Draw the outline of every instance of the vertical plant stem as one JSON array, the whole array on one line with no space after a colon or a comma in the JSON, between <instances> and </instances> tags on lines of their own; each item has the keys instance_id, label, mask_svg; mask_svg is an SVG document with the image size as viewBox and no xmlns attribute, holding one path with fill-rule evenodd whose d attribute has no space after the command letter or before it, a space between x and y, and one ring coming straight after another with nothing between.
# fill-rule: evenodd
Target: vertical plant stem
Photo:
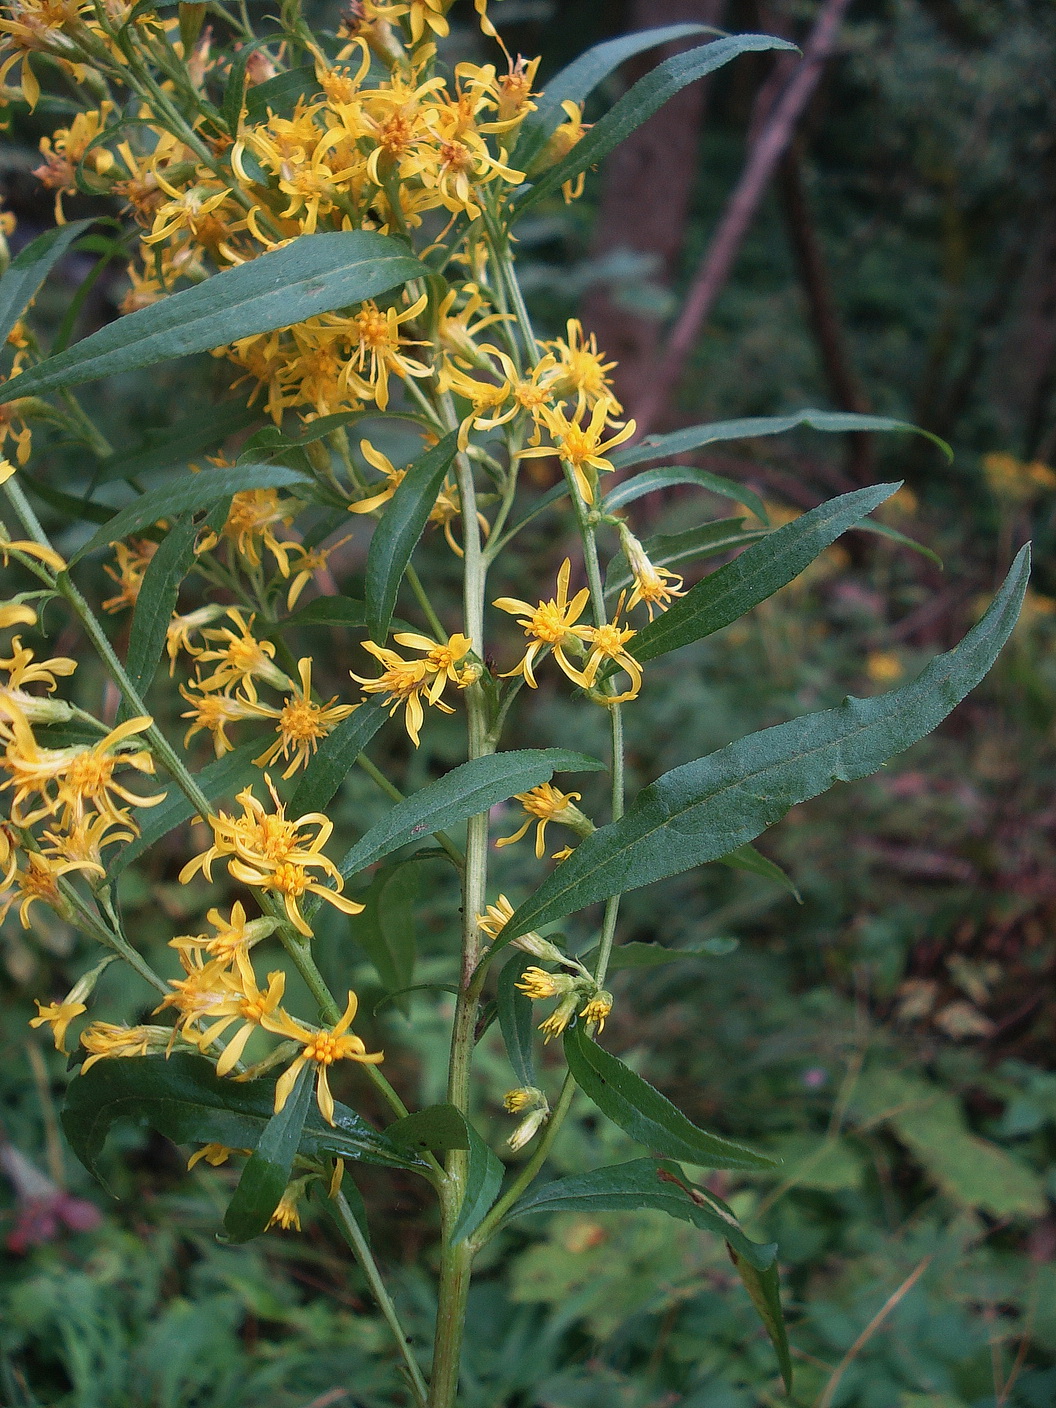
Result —
<instances>
[{"instance_id":1,"label":"vertical plant stem","mask_svg":"<svg viewBox=\"0 0 1056 1408\"><path fill-rule=\"evenodd\" d=\"M385 1286L364 1234L343 1192L338 1191L332 1202L335 1219L367 1281L382 1313L391 1330L408 1375L419 1408L426 1408L428 1389L421 1371L415 1359L393 1303Z\"/></svg>"}]
</instances>

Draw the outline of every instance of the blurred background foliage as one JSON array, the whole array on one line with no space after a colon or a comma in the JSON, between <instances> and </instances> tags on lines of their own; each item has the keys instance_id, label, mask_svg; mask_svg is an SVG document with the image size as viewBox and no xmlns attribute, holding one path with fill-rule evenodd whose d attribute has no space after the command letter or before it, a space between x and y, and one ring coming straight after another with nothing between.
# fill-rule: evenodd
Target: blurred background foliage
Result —
<instances>
[{"instance_id":1,"label":"blurred background foliage","mask_svg":"<svg viewBox=\"0 0 1056 1408\"><path fill-rule=\"evenodd\" d=\"M664 426L816 405L900 415L949 438L957 453L952 467L923 442L793 435L693 461L757 488L781 518L873 478L905 479L886 521L930 547L946 564L855 534L746 621L655 669L629 720L633 766L641 781L759 726L909 677L977 616L1021 540L1035 538L1039 562L1024 618L994 673L938 733L874 778L795 809L762 846L792 876L800 901L770 879L711 866L628 897L621 937L696 951L675 965L619 971L609 1040L694 1117L783 1156L780 1177L722 1175L716 1185L754 1232L780 1241L802 1408L1049 1408L1056 1399L1056 1073L1052 1072L1056 662L1056 11L1049 0L860 0L664 415ZM110 1152L113 1202L64 1150L56 1123L63 1064L27 1027L29 993L62 995L91 959L53 919L25 931L10 917L2 928L1 1086L4 1250L0 1252L0 1400L14 1408L297 1408L401 1403L402 1391L368 1296L318 1225L233 1249L215 1241L225 1170L184 1171L185 1153L127 1127ZM719 1248L684 1226L646 1215L518 1222L492 1250L472 1303L465 1408L745 1408L781 1402L770 1351ZM590 179L583 203L549 205L521 229L521 268L540 327L551 336L578 313L622 363L620 389L632 413L765 114L773 59L758 55L681 95ZM495 12L512 49L543 54L544 76L596 41L628 29L688 19L803 36L818 11L812 0L506 0ZM209 402L214 370L204 359L104 385L91 404L119 448ZM413 1184L368 1170L360 1182L407 1321L425 1337L431 1308L421 1267L427 1214ZM422 1099L438 1098L444 1007L420 992L374 1018L397 1085L421 1063ZM30 174L55 113L18 111L1 157L5 198L23 242L51 224L51 199ZM124 894L145 949L198 925L175 879L181 857L162 852ZM417 866L417 982L443 981L447 929L457 902L438 867ZM634 1155L584 1109L556 1147L555 1174ZM524 734L592 749L591 723L544 685L524 716ZM367 1012L384 994L337 915L323 957L362 986ZM509 1132L499 1104L511 1077L493 1032L480 1045L495 1141ZM456 760L457 735L431 720L409 780L419 784ZM57 325L93 265L75 256L38 302L38 317ZM109 1018L141 1019L150 999L118 966L101 984ZM652 535L684 529L701 503L672 490L634 524ZM114 316L125 286L115 264L84 299L79 334ZM550 578L562 547L540 531L505 591ZM56 440L38 464L52 485L86 485L82 464ZM324 629L305 637L344 696L347 650ZM379 803L351 779L339 819L361 829ZM498 852L499 877L513 892L534 862L521 847ZM456 25L450 55L480 57L480 37ZM429 572L453 577L443 545L431 542ZM637 73L624 71L596 101L599 112ZM354 541L339 575L354 580L364 547ZM87 661L77 679L87 698L103 686ZM395 727L379 745L405 761ZM109 213L85 197L68 214Z\"/></svg>"}]
</instances>

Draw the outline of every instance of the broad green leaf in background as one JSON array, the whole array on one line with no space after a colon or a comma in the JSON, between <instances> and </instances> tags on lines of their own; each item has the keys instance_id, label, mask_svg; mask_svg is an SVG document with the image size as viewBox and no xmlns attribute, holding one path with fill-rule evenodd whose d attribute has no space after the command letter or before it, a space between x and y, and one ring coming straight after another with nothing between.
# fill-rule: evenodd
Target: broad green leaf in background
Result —
<instances>
[{"instance_id":1,"label":"broad green leaf in background","mask_svg":"<svg viewBox=\"0 0 1056 1408\"><path fill-rule=\"evenodd\" d=\"M195 815L195 807L173 783L165 787L165 800L156 806L141 811L136 817L141 832L134 841L111 852L106 862L109 876L116 876L151 846ZM258 739L241 745L195 774L195 781L212 804L230 797L261 775L251 760L259 753L261 745Z\"/></svg>"},{"instance_id":2,"label":"broad green leaf in background","mask_svg":"<svg viewBox=\"0 0 1056 1408\"><path fill-rule=\"evenodd\" d=\"M636 1140L660 1154L712 1169L768 1169L775 1166L776 1160L730 1140L699 1129L663 1095L585 1033L585 1023L579 1022L565 1031L564 1044L569 1070L581 1090L610 1120Z\"/></svg>"},{"instance_id":3,"label":"broad green leaf in background","mask_svg":"<svg viewBox=\"0 0 1056 1408\"><path fill-rule=\"evenodd\" d=\"M533 961L530 956L518 953L505 963L499 975L497 990L497 1015L508 1058L520 1087L534 1087L536 1083L533 1046L535 1035L535 1024L531 999L516 986L523 976L525 970Z\"/></svg>"},{"instance_id":4,"label":"broad green leaf in background","mask_svg":"<svg viewBox=\"0 0 1056 1408\"><path fill-rule=\"evenodd\" d=\"M893 494L900 485L891 483L858 490L832 499L774 531L698 583L666 611L641 629L628 647L632 655L644 662L700 639L728 625L797 577L836 538Z\"/></svg>"},{"instance_id":5,"label":"broad green leaf in background","mask_svg":"<svg viewBox=\"0 0 1056 1408\"><path fill-rule=\"evenodd\" d=\"M299 782L290 803L290 816L298 816L324 810L340 788L359 755L387 718L387 707L376 696L358 706L353 714L344 719L320 744Z\"/></svg>"},{"instance_id":6,"label":"broad green leaf in background","mask_svg":"<svg viewBox=\"0 0 1056 1408\"><path fill-rule=\"evenodd\" d=\"M168 1057L162 1055L102 1060L69 1084L62 1113L63 1128L74 1152L88 1170L101 1179L98 1163L109 1129L121 1119L145 1123L177 1144L218 1142L232 1148L256 1148L274 1112L275 1080L267 1077L244 1083L216 1076L214 1064L202 1056L177 1052ZM347 1106L335 1105L335 1127L328 1126L317 1112L308 1114L299 1149L305 1155L326 1154L395 1167L418 1168L421 1163L373 1128Z\"/></svg>"},{"instance_id":7,"label":"broad green leaf in background","mask_svg":"<svg viewBox=\"0 0 1056 1408\"><path fill-rule=\"evenodd\" d=\"M287 246L216 274L202 283L121 318L0 387L0 404L17 396L34 395L223 346L239 339L287 327L315 315L370 299L427 272L398 240L367 231L341 231L300 236Z\"/></svg>"},{"instance_id":8,"label":"broad green leaf in background","mask_svg":"<svg viewBox=\"0 0 1056 1408\"><path fill-rule=\"evenodd\" d=\"M418 866L407 864L383 869L375 876L367 890L357 897L365 906L362 913L348 917L349 931L354 941L367 953L386 992L393 995L410 987L413 982L417 953L416 924L416 908L419 892Z\"/></svg>"},{"instance_id":9,"label":"broad green leaf in background","mask_svg":"<svg viewBox=\"0 0 1056 1408\"><path fill-rule=\"evenodd\" d=\"M744 34L725 38L667 59L638 81L586 134L567 156L551 168L516 201L516 211L521 213L602 159L671 98L689 84L720 67L743 53L776 50L797 51L794 44L768 35Z\"/></svg>"},{"instance_id":10,"label":"broad green leaf in background","mask_svg":"<svg viewBox=\"0 0 1056 1408\"><path fill-rule=\"evenodd\" d=\"M137 597L131 622L125 671L141 698L151 686L165 647L167 633L177 602L180 586L195 560L195 545L199 529L191 515L187 514L177 520L165 535L148 565Z\"/></svg>"},{"instance_id":11,"label":"broad green leaf in background","mask_svg":"<svg viewBox=\"0 0 1056 1408\"><path fill-rule=\"evenodd\" d=\"M595 902L729 854L780 819L793 806L820 794L836 782L867 777L891 757L930 733L986 674L1016 623L1029 575L1029 548L1019 553L1004 583L984 617L953 650L935 658L912 683L869 699L847 698L843 704L747 736L710 755L670 771L640 793L624 817L588 836L508 921L493 947Z\"/></svg>"},{"instance_id":12,"label":"broad green leaf in background","mask_svg":"<svg viewBox=\"0 0 1056 1408\"><path fill-rule=\"evenodd\" d=\"M605 497L603 508L610 512L622 507L649 493L665 488L683 485L694 485L748 507L763 524L768 521L764 503L754 491L733 481L692 466L668 465L648 470L622 482Z\"/></svg>"},{"instance_id":13,"label":"broad green leaf in background","mask_svg":"<svg viewBox=\"0 0 1056 1408\"><path fill-rule=\"evenodd\" d=\"M53 267L59 262L70 246L94 221L90 219L83 219L50 229L26 245L13 260L0 280L0 346L4 345L9 333L22 315ZM25 395L28 391L19 390L16 394ZM12 384L19 379L13 377Z\"/></svg>"},{"instance_id":14,"label":"broad green leaf in background","mask_svg":"<svg viewBox=\"0 0 1056 1408\"><path fill-rule=\"evenodd\" d=\"M311 481L283 466L251 464L182 475L138 497L131 505L115 513L70 559L71 565L98 549L125 538L166 519L211 508L222 499L244 491L271 488L284 488L293 492L312 493Z\"/></svg>"},{"instance_id":15,"label":"broad green leaf in background","mask_svg":"<svg viewBox=\"0 0 1056 1408\"><path fill-rule=\"evenodd\" d=\"M712 952L705 945L685 948L669 948L653 942L631 941L623 944L618 944L613 948L609 964L609 972L638 968L649 968L667 965L684 960L711 956ZM582 959L588 965L593 954Z\"/></svg>"},{"instance_id":16,"label":"broad green leaf in background","mask_svg":"<svg viewBox=\"0 0 1056 1408\"><path fill-rule=\"evenodd\" d=\"M128 451L119 451L102 461L93 474L93 486L119 479L136 479L143 475L181 465L222 443L227 437L249 427L260 419L260 411L233 399L212 407L202 406L192 415L171 426L148 431L140 445Z\"/></svg>"},{"instance_id":17,"label":"broad green leaf in background","mask_svg":"<svg viewBox=\"0 0 1056 1408\"><path fill-rule=\"evenodd\" d=\"M385 1137L400 1148L419 1153L427 1151L436 1153L469 1148L468 1121L454 1104L445 1103L424 1108L392 1123L385 1129Z\"/></svg>"},{"instance_id":18,"label":"broad green leaf in background","mask_svg":"<svg viewBox=\"0 0 1056 1408\"><path fill-rule=\"evenodd\" d=\"M484 1142L473 1126L467 1122L468 1145L469 1149L463 1198L459 1213L450 1236L452 1245L457 1245L473 1233L494 1204L499 1192L505 1171L504 1165Z\"/></svg>"},{"instance_id":19,"label":"broad green leaf in background","mask_svg":"<svg viewBox=\"0 0 1056 1408\"><path fill-rule=\"evenodd\" d=\"M244 1169L224 1217L225 1229L235 1243L247 1241L265 1231L289 1181L314 1091L314 1073L309 1062L305 1064L282 1110L272 1115Z\"/></svg>"},{"instance_id":20,"label":"broad green leaf in background","mask_svg":"<svg viewBox=\"0 0 1056 1408\"><path fill-rule=\"evenodd\" d=\"M525 169L530 169L534 160L545 147L550 135L567 118L560 104L570 100L580 105L595 88L629 59L650 49L706 32L722 33L706 25L694 23L681 23L638 31L595 45L549 79L535 109L522 125L512 157Z\"/></svg>"},{"instance_id":21,"label":"broad green leaf in background","mask_svg":"<svg viewBox=\"0 0 1056 1408\"><path fill-rule=\"evenodd\" d=\"M654 566L671 568L686 563L702 560L750 545L770 535L771 529L742 530L743 518L716 520L674 535L658 535L647 540L643 545ZM606 575L605 592L611 595L629 585L633 579L625 556L620 552L610 563Z\"/></svg>"},{"instance_id":22,"label":"broad green leaf in background","mask_svg":"<svg viewBox=\"0 0 1056 1408\"><path fill-rule=\"evenodd\" d=\"M789 415L744 418L700 425L661 435L649 435L638 443L618 449L612 456L612 464L618 469L672 455L681 454L714 443L781 434L801 425L823 432L842 433L878 431L907 432L923 436L937 445L951 462L954 455L949 445L939 437L912 424L887 417L845 412L829 412L806 409Z\"/></svg>"},{"instance_id":23,"label":"broad green leaf in background","mask_svg":"<svg viewBox=\"0 0 1056 1408\"><path fill-rule=\"evenodd\" d=\"M719 863L731 868L755 874L775 882L793 896L798 902L802 902L800 894L793 881L780 866L762 854L750 844L745 844L725 856L719 857Z\"/></svg>"},{"instance_id":24,"label":"broad green leaf in background","mask_svg":"<svg viewBox=\"0 0 1056 1408\"><path fill-rule=\"evenodd\" d=\"M423 532L456 449L457 434L452 431L411 465L385 508L383 516L373 534L368 552L365 590L367 623L375 643L383 644L387 636L399 587L415 548Z\"/></svg>"},{"instance_id":25,"label":"broad green leaf in background","mask_svg":"<svg viewBox=\"0 0 1056 1408\"><path fill-rule=\"evenodd\" d=\"M595 759L561 749L529 750L508 751L471 760L449 771L443 777L401 801L346 854L339 866L342 876L347 879L398 848L455 825L516 794L550 780L555 772L594 771L604 766Z\"/></svg>"}]
</instances>

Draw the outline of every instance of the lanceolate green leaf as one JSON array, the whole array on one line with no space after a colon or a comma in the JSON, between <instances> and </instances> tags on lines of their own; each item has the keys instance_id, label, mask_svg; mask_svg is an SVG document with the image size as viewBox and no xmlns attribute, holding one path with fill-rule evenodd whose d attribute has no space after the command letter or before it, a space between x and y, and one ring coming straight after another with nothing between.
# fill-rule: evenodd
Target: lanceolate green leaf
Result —
<instances>
[{"instance_id":1,"label":"lanceolate green leaf","mask_svg":"<svg viewBox=\"0 0 1056 1408\"><path fill-rule=\"evenodd\" d=\"M535 1024L531 999L516 986L532 961L528 955L515 954L503 967L499 975L497 997L497 1015L508 1058L520 1087L532 1087L536 1085L533 1047L535 1035Z\"/></svg>"},{"instance_id":2,"label":"lanceolate green leaf","mask_svg":"<svg viewBox=\"0 0 1056 1408\"><path fill-rule=\"evenodd\" d=\"M758 851L755 847L745 844L727 855L719 858L719 862L731 868L753 873L775 882L793 896L797 901L801 901L800 893L794 883L781 867Z\"/></svg>"},{"instance_id":3,"label":"lanceolate green leaf","mask_svg":"<svg viewBox=\"0 0 1056 1408\"><path fill-rule=\"evenodd\" d=\"M58 263L74 240L94 222L90 218L58 226L37 237L16 256L0 280L0 346L4 345L11 330L22 315L53 267Z\"/></svg>"},{"instance_id":4,"label":"lanceolate green leaf","mask_svg":"<svg viewBox=\"0 0 1056 1408\"><path fill-rule=\"evenodd\" d=\"M358 706L354 713L344 720L322 741L297 786L290 803L290 816L298 816L324 810L340 788L359 755L384 722L387 715L386 706L375 696Z\"/></svg>"},{"instance_id":5,"label":"lanceolate green leaf","mask_svg":"<svg viewBox=\"0 0 1056 1408\"><path fill-rule=\"evenodd\" d=\"M154 807L141 809L137 815L141 833L133 842L112 852L107 859L108 874L116 876L145 851L195 814L195 808L173 783L165 788L165 800ZM247 784L260 777L260 769L255 767L251 759L260 752L261 744L259 739L243 744L209 765L195 775L195 780L211 803L233 796Z\"/></svg>"},{"instance_id":6,"label":"lanceolate green leaf","mask_svg":"<svg viewBox=\"0 0 1056 1408\"><path fill-rule=\"evenodd\" d=\"M162 520L211 508L222 499L239 492L258 489L279 488L310 493L312 483L293 471L281 466L251 464L180 476L157 488L141 495L128 507L115 513L70 559L71 565L97 549L123 539Z\"/></svg>"},{"instance_id":7,"label":"lanceolate green leaf","mask_svg":"<svg viewBox=\"0 0 1056 1408\"><path fill-rule=\"evenodd\" d=\"M850 697L842 704L750 735L710 755L669 772L641 792L624 817L590 835L513 915L495 941L495 946L595 902L729 854L775 823L793 806L820 794L837 782L869 776L893 756L930 733L986 674L1016 623L1029 575L1029 551L1024 547L985 616L954 649L934 659L914 682L867 700Z\"/></svg>"},{"instance_id":8,"label":"lanceolate green leaf","mask_svg":"<svg viewBox=\"0 0 1056 1408\"><path fill-rule=\"evenodd\" d=\"M594 46L552 77L547 83L536 110L523 124L512 158L525 169L529 169L555 129L566 118L561 103L570 100L579 104L606 78L629 59L650 49L709 31L710 27L702 24L684 23L638 31Z\"/></svg>"},{"instance_id":9,"label":"lanceolate green leaf","mask_svg":"<svg viewBox=\"0 0 1056 1408\"><path fill-rule=\"evenodd\" d=\"M714 443L781 434L801 425L823 432L842 433L878 431L898 431L919 434L935 443L951 461L954 454L948 444L939 437L912 424L887 417L844 412L829 412L807 409L802 411L780 416L743 418L690 427L663 435L651 435L636 444L616 450L611 457L615 468L621 468L686 452Z\"/></svg>"},{"instance_id":10,"label":"lanceolate green leaf","mask_svg":"<svg viewBox=\"0 0 1056 1408\"><path fill-rule=\"evenodd\" d=\"M744 53L778 49L795 51L796 46L784 40L761 34L745 34L725 38L667 59L636 83L587 133L568 156L554 166L517 201L518 212L522 212L603 158L681 89Z\"/></svg>"},{"instance_id":11,"label":"lanceolate green leaf","mask_svg":"<svg viewBox=\"0 0 1056 1408\"><path fill-rule=\"evenodd\" d=\"M754 491L733 481L692 466L668 465L648 470L621 483L606 496L604 503L605 511L614 511L655 490L682 485L695 485L748 507L764 523L768 522L765 505Z\"/></svg>"},{"instance_id":12,"label":"lanceolate green leaf","mask_svg":"<svg viewBox=\"0 0 1056 1408\"><path fill-rule=\"evenodd\" d=\"M866 521L857 525L857 530L881 537L926 557L942 570L944 564L942 560L932 549L885 523L873 521Z\"/></svg>"},{"instance_id":13,"label":"lanceolate green leaf","mask_svg":"<svg viewBox=\"0 0 1056 1408\"><path fill-rule=\"evenodd\" d=\"M456 450L457 433L451 432L409 468L386 507L382 518L374 532L368 553L365 590L367 622L372 638L381 645L386 639L399 587L415 547L422 534Z\"/></svg>"},{"instance_id":14,"label":"lanceolate green leaf","mask_svg":"<svg viewBox=\"0 0 1056 1408\"><path fill-rule=\"evenodd\" d=\"M399 847L424 839L429 835L451 827L505 799L549 780L555 772L597 770L604 766L595 759L560 749L514 750L475 759L453 769L437 781L401 801L346 854L339 867L343 877L351 877Z\"/></svg>"},{"instance_id":15,"label":"lanceolate green leaf","mask_svg":"<svg viewBox=\"0 0 1056 1408\"><path fill-rule=\"evenodd\" d=\"M412 986L417 954L415 909L418 899L419 883L416 865L398 865L383 870L375 876L369 888L360 898L365 905L364 912L349 918L349 932L371 960L384 988L393 995Z\"/></svg>"},{"instance_id":16,"label":"lanceolate green leaf","mask_svg":"<svg viewBox=\"0 0 1056 1408\"><path fill-rule=\"evenodd\" d=\"M766 529L745 530L740 526L744 519L732 518L707 523L675 535L658 535L647 540L643 545L654 566L675 567L681 564L700 561L750 545L769 535L772 530ZM606 575L605 590L610 595L629 585L633 579L625 557L620 553L610 564Z\"/></svg>"},{"instance_id":17,"label":"lanceolate green leaf","mask_svg":"<svg viewBox=\"0 0 1056 1408\"><path fill-rule=\"evenodd\" d=\"M785 1387L791 1392L793 1377L793 1369L781 1305L779 1275L776 1263L762 1270L730 1244L729 1249L731 1259L759 1316L765 1327L777 1354Z\"/></svg>"},{"instance_id":18,"label":"lanceolate green leaf","mask_svg":"<svg viewBox=\"0 0 1056 1408\"><path fill-rule=\"evenodd\" d=\"M245 1083L217 1076L212 1062L201 1056L178 1052L167 1058L163 1055L102 1060L70 1083L62 1114L63 1127L72 1148L91 1173L100 1176L98 1161L110 1128L121 1119L145 1123L178 1144L216 1142L234 1148L256 1148L273 1114L275 1079L263 1078ZM306 1155L327 1154L396 1167L420 1168L420 1161L372 1128L353 1110L337 1103L334 1128L327 1125L316 1111L308 1115L301 1138L299 1151Z\"/></svg>"},{"instance_id":19,"label":"lanceolate green leaf","mask_svg":"<svg viewBox=\"0 0 1056 1408\"><path fill-rule=\"evenodd\" d=\"M451 1233L451 1242L454 1246L463 1241L474 1232L495 1202L504 1176L504 1166L482 1139L472 1125L467 1122L469 1149L463 1198L459 1213Z\"/></svg>"},{"instance_id":20,"label":"lanceolate green leaf","mask_svg":"<svg viewBox=\"0 0 1056 1408\"><path fill-rule=\"evenodd\" d=\"M663 1158L644 1158L564 1178L532 1188L507 1212L505 1222L534 1213L658 1210L720 1236L761 1270L774 1264L777 1249L775 1244L761 1245L748 1238L726 1203L705 1189L693 1188L693 1197L688 1190L692 1185L679 1164ZM677 1184L659 1176L661 1172L679 1180Z\"/></svg>"},{"instance_id":21,"label":"lanceolate green leaf","mask_svg":"<svg viewBox=\"0 0 1056 1408\"><path fill-rule=\"evenodd\" d=\"M217 274L200 284L120 319L28 371L0 389L0 404L17 396L36 395L218 347L236 340L294 325L312 316L370 299L426 273L423 266L396 240L368 231L343 231L300 236L287 246Z\"/></svg>"},{"instance_id":22,"label":"lanceolate green leaf","mask_svg":"<svg viewBox=\"0 0 1056 1408\"><path fill-rule=\"evenodd\" d=\"M199 530L189 513L177 520L168 531L148 565L136 602L129 634L129 645L126 660L126 672L141 697L152 683L165 646L167 632L178 597L180 586L194 562L196 538Z\"/></svg>"},{"instance_id":23,"label":"lanceolate green leaf","mask_svg":"<svg viewBox=\"0 0 1056 1408\"><path fill-rule=\"evenodd\" d=\"M346 630L366 630L365 603L360 600L339 595L316 598L298 611L268 627L266 633L273 636L285 630L309 626L334 628Z\"/></svg>"},{"instance_id":24,"label":"lanceolate green leaf","mask_svg":"<svg viewBox=\"0 0 1056 1408\"><path fill-rule=\"evenodd\" d=\"M699 1129L667 1099L622 1062L587 1036L584 1023L580 1022L565 1032L564 1045L569 1069L578 1086L604 1114L633 1138L658 1153L709 1168L770 1169L778 1162L742 1145Z\"/></svg>"},{"instance_id":25,"label":"lanceolate green leaf","mask_svg":"<svg viewBox=\"0 0 1056 1408\"><path fill-rule=\"evenodd\" d=\"M416 1152L446 1152L453 1149L469 1149L468 1123L464 1115L453 1104L445 1103L427 1107L408 1115L388 1126L385 1132L387 1138L400 1148Z\"/></svg>"},{"instance_id":26,"label":"lanceolate green leaf","mask_svg":"<svg viewBox=\"0 0 1056 1408\"><path fill-rule=\"evenodd\" d=\"M215 447L228 437L250 426L260 419L261 410L248 407L241 400L223 402L214 408L201 407L195 414L168 427L148 432L140 446L129 451L119 451L100 463L93 477L93 486L119 479L136 479L143 475L175 467Z\"/></svg>"},{"instance_id":27,"label":"lanceolate green leaf","mask_svg":"<svg viewBox=\"0 0 1056 1408\"><path fill-rule=\"evenodd\" d=\"M289 1181L313 1094L314 1078L310 1064L305 1064L282 1110L272 1115L244 1169L224 1217L224 1225L232 1241L244 1242L265 1231Z\"/></svg>"},{"instance_id":28,"label":"lanceolate green leaf","mask_svg":"<svg viewBox=\"0 0 1056 1408\"><path fill-rule=\"evenodd\" d=\"M884 484L848 493L825 503L771 533L699 583L640 631L628 647L637 659L644 662L702 638L726 626L798 576L834 540L895 492L899 484Z\"/></svg>"}]
</instances>

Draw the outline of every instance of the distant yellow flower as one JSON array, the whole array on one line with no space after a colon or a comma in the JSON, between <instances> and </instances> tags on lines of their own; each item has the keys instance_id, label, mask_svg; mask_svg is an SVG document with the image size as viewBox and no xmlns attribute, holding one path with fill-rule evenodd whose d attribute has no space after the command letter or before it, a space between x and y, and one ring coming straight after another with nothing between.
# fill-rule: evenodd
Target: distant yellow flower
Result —
<instances>
[{"instance_id":1,"label":"distant yellow flower","mask_svg":"<svg viewBox=\"0 0 1056 1408\"><path fill-rule=\"evenodd\" d=\"M866 662L866 672L869 678L877 683L884 684L892 683L901 678L904 673L904 666L898 655L893 652L881 651L873 651L868 654Z\"/></svg>"},{"instance_id":2,"label":"distant yellow flower","mask_svg":"<svg viewBox=\"0 0 1056 1408\"><path fill-rule=\"evenodd\" d=\"M303 590L316 575L327 571L330 556L349 541L349 537L345 537L325 548L321 547L309 549L300 544L290 543L288 552L293 559L290 566L291 579L286 602L287 611L292 611Z\"/></svg>"},{"instance_id":3,"label":"distant yellow flower","mask_svg":"<svg viewBox=\"0 0 1056 1408\"><path fill-rule=\"evenodd\" d=\"M279 525L288 525L292 522L297 504L281 500L275 489L246 490L235 494L221 535L233 543L238 554L253 568L262 565L262 548L266 548L275 560L283 577L289 576L288 544L276 538L274 528ZM209 551L218 540L214 533L205 537L201 544L201 551Z\"/></svg>"},{"instance_id":4,"label":"distant yellow flower","mask_svg":"<svg viewBox=\"0 0 1056 1408\"><path fill-rule=\"evenodd\" d=\"M147 568L159 545L149 540L137 540L130 543L118 542L112 543L117 561L116 567L106 563L102 569L118 587L117 594L102 602L103 609L112 614L134 606L137 602Z\"/></svg>"},{"instance_id":5,"label":"distant yellow flower","mask_svg":"<svg viewBox=\"0 0 1056 1408\"><path fill-rule=\"evenodd\" d=\"M304 1049L278 1081L275 1094L275 1111L280 1111L284 1107L304 1066L310 1062L316 1065L316 1096L319 1109L327 1123L334 1124L334 1102L328 1079L328 1069L335 1061L350 1060L361 1063L378 1064L383 1060L383 1052L368 1053L362 1039L347 1031L357 1012L358 998L349 990L346 1010L332 1029L315 1031L304 1026L282 1010L261 1022L267 1030L301 1043Z\"/></svg>"},{"instance_id":6,"label":"distant yellow flower","mask_svg":"<svg viewBox=\"0 0 1056 1408\"><path fill-rule=\"evenodd\" d=\"M513 835L498 839L495 844L499 848L520 840L535 821L536 826L535 849L536 859L542 859L545 853L545 834L547 826L550 822L572 826L581 836L594 828L580 810L572 804L583 796L577 792L564 793L550 783L544 783L522 794L515 794L515 800L519 801L526 814L526 820Z\"/></svg>"},{"instance_id":7,"label":"distant yellow flower","mask_svg":"<svg viewBox=\"0 0 1056 1408\"><path fill-rule=\"evenodd\" d=\"M569 601L568 594L571 566L571 560L566 558L558 572L556 597L535 606L519 599L499 598L492 603L499 609L521 618L519 622L530 642L524 656L515 668L501 677L506 678L522 674L530 688L538 687L534 672L534 661L540 653L550 647L559 666L573 682L583 687L588 683L583 673L572 664L565 652L570 649L581 650L579 638L573 628L585 609L589 598L589 589L583 588Z\"/></svg>"},{"instance_id":8,"label":"distant yellow flower","mask_svg":"<svg viewBox=\"0 0 1056 1408\"><path fill-rule=\"evenodd\" d=\"M1042 493L1056 489L1056 471L1040 461L1025 463L1008 453L998 452L983 456L983 468L988 484L995 496L1012 502L1027 503Z\"/></svg>"}]
</instances>

